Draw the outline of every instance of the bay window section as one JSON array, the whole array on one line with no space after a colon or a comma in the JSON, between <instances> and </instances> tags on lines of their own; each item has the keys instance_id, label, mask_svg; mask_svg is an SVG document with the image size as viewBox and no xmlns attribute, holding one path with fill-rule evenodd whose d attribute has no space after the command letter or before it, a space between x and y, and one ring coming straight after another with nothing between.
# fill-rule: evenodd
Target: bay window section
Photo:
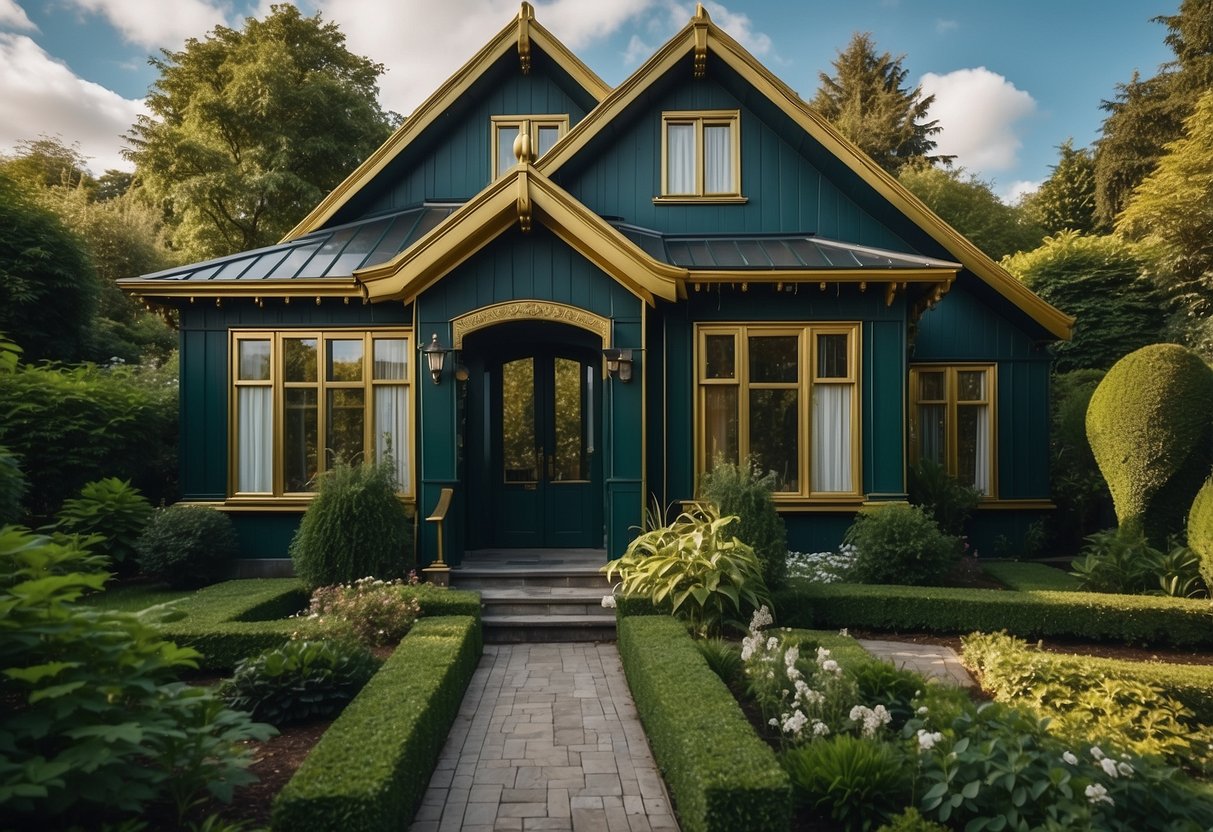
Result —
<instances>
[{"instance_id":1,"label":"bay window section","mask_svg":"<svg viewBox=\"0 0 1213 832\"><path fill-rule=\"evenodd\" d=\"M824 325L705 325L698 328L697 464L700 472L710 470L718 459L738 463L749 458L761 473L773 472L776 498L858 497L857 376L855 372L858 324Z\"/></svg>"},{"instance_id":2,"label":"bay window section","mask_svg":"<svg viewBox=\"0 0 1213 832\"><path fill-rule=\"evenodd\" d=\"M365 460L391 458L401 494L411 493L409 394L411 385L410 334L402 331L370 332L337 330L316 332L233 332L234 382L232 496L265 497L307 495L315 490L318 476L340 461L357 464Z\"/></svg>"},{"instance_id":3,"label":"bay window section","mask_svg":"<svg viewBox=\"0 0 1213 832\"><path fill-rule=\"evenodd\" d=\"M988 497L994 497L994 399L995 367L988 365L965 365L955 366L924 365L910 368L911 401L911 455L914 462L929 460L940 466L950 475Z\"/></svg>"}]
</instances>

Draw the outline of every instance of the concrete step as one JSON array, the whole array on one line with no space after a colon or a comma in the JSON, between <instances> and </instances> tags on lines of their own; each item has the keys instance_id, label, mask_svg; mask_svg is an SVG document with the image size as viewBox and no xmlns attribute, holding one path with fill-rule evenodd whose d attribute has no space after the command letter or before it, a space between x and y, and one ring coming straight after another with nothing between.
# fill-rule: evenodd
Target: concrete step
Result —
<instances>
[{"instance_id":1,"label":"concrete step","mask_svg":"<svg viewBox=\"0 0 1213 832\"><path fill-rule=\"evenodd\" d=\"M556 587L610 588L604 576L596 567L585 566L551 567L501 566L480 567L464 565L451 569L451 584L457 588L483 590L491 588Z\"/></svg>"},{"instance_id":2,"label":"concrete step","mask_svg":"<svg viewBox=\"0 0 1213 832\"><path fill-rule=\"evenodd\" d=\"M603 614L554 615L550 614L532 615L484 615L482 619L485 641L489 643L609 641L616 639L616 625L614 613Z\"/></svg>"},{"instance_id":3,"label":"concrete step","mask_svg":"<svg viewBox=\"0 0 1213 832\"><path fill-rule=\"evenodd\" d=\"M534 615L590 615L603 613L605 609L601 605L602 597L610 592L609 587L565 587L535 586L507 588L492 586L480 590L485 616Z\"/></svg>"}]
</instances>

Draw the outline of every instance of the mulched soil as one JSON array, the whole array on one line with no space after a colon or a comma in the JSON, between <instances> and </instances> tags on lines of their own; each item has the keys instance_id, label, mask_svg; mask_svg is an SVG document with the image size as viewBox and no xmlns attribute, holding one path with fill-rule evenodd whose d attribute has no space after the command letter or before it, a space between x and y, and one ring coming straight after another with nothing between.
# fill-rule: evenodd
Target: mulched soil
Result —
<instances>
[{"instance_id":1,"label":"mulched soil","mask_svg":"<svg viewBox=\"0 0 1213 832\"><path fill-rule=\"evenodd\" d=\"M224 818L231 821L242 821L253 827L268 827L273 800L295 772L330 725L332 719L285 727L278 735L260 743L250 743L254 749L254 761L249 770L259 778L258 782L237 790L231 803L226 805L217 804L208 811L217 811Z\"/></svg>"}]
</instances>

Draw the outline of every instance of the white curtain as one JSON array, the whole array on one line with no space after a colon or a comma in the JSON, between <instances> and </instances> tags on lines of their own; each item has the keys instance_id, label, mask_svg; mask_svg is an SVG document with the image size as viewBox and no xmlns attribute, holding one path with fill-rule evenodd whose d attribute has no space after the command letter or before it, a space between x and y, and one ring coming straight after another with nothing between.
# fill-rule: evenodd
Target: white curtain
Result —
<instances>
[{"instance_id":1,"label":"white curtain","mask_svg":"<svg viewBox=\"0 0 1213 832\"><path fill-rule=\"evenodd\" d=\"M732 158L730 137L731 127L722 125L720 126L705 126L704 131L705 152L704 183L705 193L731 193L735 189L732 180L731 164Z\"/></svg>"},{"instance_id":2,"label":"white curtain","mask_svg":"<svg viewBox=\"0 0 1213 832\"><path fill-rule=\"evenodd\" d=\"M693 124L670 124L667 128L667 194L693 194L695 190L695 129Z\"/></svg>"},{"instance_id":3,"label":"white curtain","mask_svg":"<svg viewBox=\"0 0 1213 832\"><path fill-rule=\"evenodd\" d=\"M408 422L407 403L407 388L403 385L376 385L374 392L374 421L376 441L376 459L383 459L389 452L393 460L398 489L404 492L409 482L409 454L407 426Z\"/></svg>"},{"instance_id":4,"label":"white curtain","mask_svg":"<svg viewBox=\"0 0 1213 832\"><path fill-rule=\"evenodd\" d=\"M238 430L238 454L237 491L247 493L272 492L272 388L268 386L242 386L237 388Z\"/></svg>"},{"instance_id":5,"label":"white curtain","mask_svg":"<svg viewBox=\"0 0 1213 832\"><path fill-rule=\"evenodd\" d=\"M812 454L812 491L853 493L852 464L851 384L814 384L812 422L813 441Z\"/></svg>"},{"instance_id":6,"label":"white curtain","mask_svg":"<svg viewBox=\"0 0 1213 832\"><path fill-rule=\"evenodd\" d=\"M990 464L991 455L989 421L989 405L973 408L977 411L975 451L976 452L974 486L978 491L984 495L990 494L991 477Z\"/></svg>"}]
</instances>

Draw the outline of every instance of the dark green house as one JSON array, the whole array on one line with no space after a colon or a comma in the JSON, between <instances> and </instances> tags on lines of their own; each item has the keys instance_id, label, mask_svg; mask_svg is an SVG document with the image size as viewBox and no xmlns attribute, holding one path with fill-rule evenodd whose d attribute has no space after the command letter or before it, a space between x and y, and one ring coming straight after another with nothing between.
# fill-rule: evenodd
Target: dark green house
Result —
<instances>
[{"instance_id":1,"label":"dark green house","mask_svg":"<svg viewBox=\"0 0 1213 832\"><path fill-rule=\"evenodd\" d=\"M665 504L695 497L697 477L717 458L752 458L778 475L778 500L793 549L832 548L865 502L905 499L907 465L926 455L985 493L975 521L978 546L1016 535L1048 509L1048 343L1069 336L1072 319L1042 301L964 239L838 133L699 9L690 23L617 88L610 89L536 21L526 2L520 14L408 118L396 133L275 246L124 281L126 290L180 311L182 487L185 499L231 512L248 558L282 558L318 475L335 459L393 454L405 499L424 518L445 488L454 490L445 536L448 561L479 548L597 547L619 555L651 494ZM421 561L435 557L435 528L419 524Z\"/></svg>"}]
</instances>

